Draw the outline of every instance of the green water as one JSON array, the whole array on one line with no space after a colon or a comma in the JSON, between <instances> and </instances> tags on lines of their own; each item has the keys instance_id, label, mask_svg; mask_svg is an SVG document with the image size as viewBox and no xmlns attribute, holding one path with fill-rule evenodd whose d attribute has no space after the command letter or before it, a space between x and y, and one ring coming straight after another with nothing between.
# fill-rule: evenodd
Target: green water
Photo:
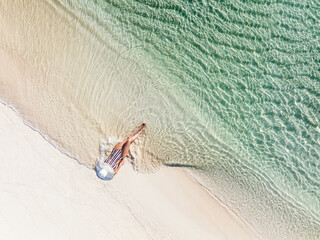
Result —
<instances>
[{"instance_id":1,"label":"green water","mask_svg":"<svg viewBox=\"0 0 320 240\"><path fill-rule=\"evenodd\" d=\"M137 93L134 89L131 94L137 96L137 105L141 107L141 117L155 127L148 136L149 150L158 156L162 163L173 166L184 166L199 169L207 174L208 187L267 238L286 239L320 239L320 132L316 131L320 118L320 5L318 1L204 1L99 1L64 4L92 25L99 41L103 42L108 38L114 42L109 46L117 53L117 46L128 50L125 54L146 68L140 77L149 83L144 91ZM144 84L137 83L142 89Z\"/></svg>"},{"instance_id":2,"label":"green water","mask_svg":"<svg viewBox=\"0 0 320 240\"><path fill-rule=\"evenodd\" d=\"M318 0L308 1L172 1L104 0L88 1L47 0L48 10L66 16L64 21L75 27L76 34L71 34L68 28L63 29L63 23L57 24L64 32L52 32L38 42L32 50L28 44L34 41L26 32L28 47L24 51L14 30L12 49L27 57L38 51L40 56L47 54L48 62L30 57L46 71L46 64L56 71L48 71L57 82L45 80L41 83L25 85L36 91L42 83L50 93L56 91L67 99L84 117L83 123L74 124L73 118L56 117L71 125L60 130L54 127L57 140L61 134L69 129L74 139L85 139L81 147L87 152L85 140L91 143L90 147L98 149L87 135L97 138L105 132L115 135L122 136L139 122L148 122L148 130L143 140L145 153L137 163L137 168L146 169L164 164L171 166L180 166L195 170L207 187L251 226L265 239L300 239L312 240L320 239L320 132L317 128L320 124L320 5ZM80 128L89 121L95 128L84 130ZM43 28L50 32L54 28L43 21ZM20 32L32 25L22 22ZM41 106L42 112L46 116L47 106ZM67 143L63 147L72 149L74 145ZM73 116L73 108L69 107L67 113ZM73 130L82 131L82 135L73 134Z\"/></svg>"}]
</instances>

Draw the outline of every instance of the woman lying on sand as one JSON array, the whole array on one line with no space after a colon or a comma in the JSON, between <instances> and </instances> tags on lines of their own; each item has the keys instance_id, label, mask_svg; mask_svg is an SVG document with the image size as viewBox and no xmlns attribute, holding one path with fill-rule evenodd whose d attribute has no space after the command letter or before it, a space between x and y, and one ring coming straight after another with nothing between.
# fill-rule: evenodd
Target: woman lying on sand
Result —
<instances>
[{"instance_id":1,"label":"woman lying on sand","mask_svg":"<svg viewBox=\"0 0 320 240\"><path fill-rule=\"evenodd\" d=\"M108 158L103 161L103 163L99 162L98 163L96 167L97 173L97 174L101 179L108 180L112 179L114 175L116 175L121 167L124 163L124 158L128 155L131 143L138 137L145 128L147 123L143 123L133 134L126 138L115 146L112 151Z\"/></svg>"}]
</instances>

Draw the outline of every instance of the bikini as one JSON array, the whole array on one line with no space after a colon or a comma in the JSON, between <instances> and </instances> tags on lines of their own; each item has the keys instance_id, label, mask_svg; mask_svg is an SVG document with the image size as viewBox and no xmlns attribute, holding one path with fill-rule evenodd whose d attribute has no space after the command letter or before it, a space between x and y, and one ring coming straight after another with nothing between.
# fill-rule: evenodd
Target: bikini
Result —
<instances>
[{"instance_id":1,"label":"bikini","mask_svg":"<svg viewBox=\"0 0 320 240\"><path fill-rule=\"evenodd\" d=\"M111 155L111 156L107 158L104 162L108 164L115 170L118 166L118 161L123 159L122 156L122 150L120 149L116 150L112 150Z\"/></svg>"}]
</instances>

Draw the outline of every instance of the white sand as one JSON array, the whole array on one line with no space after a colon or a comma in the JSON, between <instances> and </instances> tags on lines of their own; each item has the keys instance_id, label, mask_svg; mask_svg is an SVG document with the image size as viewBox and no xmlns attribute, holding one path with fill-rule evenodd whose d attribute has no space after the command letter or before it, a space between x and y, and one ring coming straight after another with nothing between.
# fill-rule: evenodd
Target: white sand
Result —
<instances>
[{"instance_id":1,"label":"white sand","mask_svg":"<svg viewBox=\"0 0 320 240\"><path fill-rule=\"evenodd\" d=\"M83 166L62 153L45 140L40 134L24 124L21 118L11 109L0 103L0 149L1 163L0 186L0 230L2 239L141 239L252 239L249 232L244 229L241 222L181 169L164 168L156 174L140 174L133 171L129 163L125 164L116 177L111 181L103 181L97 178L94 171Z\"/></svg>"}]
</instances>

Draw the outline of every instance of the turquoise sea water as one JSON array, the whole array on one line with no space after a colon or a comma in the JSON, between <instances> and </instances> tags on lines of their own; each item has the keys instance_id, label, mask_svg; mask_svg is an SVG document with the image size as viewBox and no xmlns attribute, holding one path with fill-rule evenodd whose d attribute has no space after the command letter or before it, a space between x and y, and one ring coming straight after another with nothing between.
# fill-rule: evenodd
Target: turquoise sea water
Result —
<instances>
[{"instance_id":1,"label":"turquoise sea water","mask_svg":"<svg viewBox=\"0 0 320 240\"><path fill-rule=\"evenodd\" d=\"M76 111L98 129L96 136L90 129L79 137L74 133L75 139L83 139L90 134L96 138L101 132L122 137L132 127L145 120L149 125L143 141L145 153L138 164L143 165L147 168L161 165L180 166L196 170L210 191L230 207L265 239L286 239L313 240L320 239L320 119L320 6L319 0L302 1L241 1L175 0L171 1L155 0L95 0L49 0L32 3L39 6L45 1L51 11L63 15L66 23L74 25L78 35L72 35L69 31L51 32L53 27L33 14L37 26L32 28L31 24L21 23L22 28L13 32L13 52L18 52L24 59L29 57L45 72L55 64L59 67L48 73L57 83L45 79L41 82L26 84L27 93L47 88L49 93L54 92L64 94ZM65 126L60 132L54 129L57 138L69 129L82 130L79 123L74 125L74 119L57 115ZM35 42L27 33L34 32L35 38L38 24L40 34L45 28L47 37ZM26 31L27 51L20 46L19 31ZM39 56L47 54L48 62L32 57L39 51ZM50 116L48 108L39 105L41 114ZM83 37L85 46L79 44L82 34L91 38ZM50 133L50 129L39 124L40 129ZM74 146L68 143L61 145L69 150ZM51 103L63 105L52 97ZM7 40L2 35L1 48ZM80 146L85 149L90 140ZM73 108L69 107L68 111L72 117ZM70 62L66 55L73 56Z\"/></svg>"},{"instance_id":2,"label":"turquoise sea water","mask_svg":"<svg viewBox=\"0 0 320 240\"><path fill-rule=\"evenodd\" d=\"M316 129L320 124L320 1L166 1L119 1L100 1L64 2L64 6L78 14L85 22L89 23L97 37L104 41L105 36L111 37L113 42L109 47L115 49L116 54L129 56L143 68L136 71L143 81L135 83L137 87L127 91L127 96L137 98L133 110L139 110L139 116L132 110L131 115L148 122L154 129L149 132L148 138L149 150L166 164L173 166L184 166L199 169L206 174L209 187L214 193L257 229L265 238L288 239L320 239L320 132ZM125 53L117 50L117 46L126 49Z\"/></svg>"}]
</instances>

